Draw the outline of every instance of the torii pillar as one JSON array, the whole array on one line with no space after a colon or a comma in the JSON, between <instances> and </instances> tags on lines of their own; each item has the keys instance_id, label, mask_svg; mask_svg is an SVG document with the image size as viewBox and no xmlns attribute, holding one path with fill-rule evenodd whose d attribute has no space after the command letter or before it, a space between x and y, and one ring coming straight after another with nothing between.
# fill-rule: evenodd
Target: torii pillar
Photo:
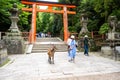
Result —
<instances>
[{"instance_id":1,"label":"torii pillar","mask_svg":"<svg viewBox=\"0 0 120 80\"><path fill-rule=\"evenodd\" d=\"M65 5L63 8L64 11L63 16L63 20L64 24L63 22L64 26L64 41L67 42L68 36L68 25L67 12L67 7Z\"/></svg>"},{"instance_id":2,"label":"torii pillar","mask_svg":"<svg viewBox=\"0 0 120 80\"><path fill-rule=\"evenodd\" d=\"M36 4L33 4L32 7L33 7L32 10L32 19L31 32L31 36L30 40L31 38L30 43L34 43L36 40L36 12L37 14L36 10L37 8Z\"/></svg>"}]
</instances>

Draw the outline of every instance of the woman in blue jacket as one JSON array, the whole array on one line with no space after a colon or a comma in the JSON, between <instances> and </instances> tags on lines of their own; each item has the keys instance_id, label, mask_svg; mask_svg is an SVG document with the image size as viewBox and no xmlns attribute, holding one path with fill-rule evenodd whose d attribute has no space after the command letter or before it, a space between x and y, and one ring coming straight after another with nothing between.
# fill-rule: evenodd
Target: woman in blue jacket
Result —
<instances>
[{"instance_id":1,"label":"woman in blue jacket","mask_svg":"<svg viewBox=\"0 0 120 80\"><path fill-rule=\"evenodd\" d=\"M75 62L76 50L76 45L75 36L72 35L71 38L71 42L69 44L70 53L69 56L70 58L69 62L73 61L74 62Z\"/></svg>"}]
</instances>

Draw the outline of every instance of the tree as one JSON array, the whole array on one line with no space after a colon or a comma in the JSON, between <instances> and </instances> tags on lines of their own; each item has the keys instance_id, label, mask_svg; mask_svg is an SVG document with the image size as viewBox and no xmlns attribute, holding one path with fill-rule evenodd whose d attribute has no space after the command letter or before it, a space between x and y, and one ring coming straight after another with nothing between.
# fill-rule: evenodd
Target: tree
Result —
<instances>
[{"instance_id":1,"label":"tree","mask_svg":"<svg viewBox=\"0 0 120 80\"><path fill-rule=\"evenodd\" d=\"M10 22L9 15L10 17L9 9L13 6L10 4L10 0L0 0L0 31L6 31L10 26Z\"/></svg>"},{"instance_id":2,"label":"tree","mask_svg":"<svg viewBox=\"0 0 120 80\"><path fill-rule=\"evenodd\" d=\"M25 6L18 1L20 0L0 0L0 16L1 14L0 19L0 31L7 31L9 28L11 24L11 22L9 18L10 16L10 12L9 11L12 7L13 3L17 3L18 8L19 10L23 7ZM28 31L29 24L28 21L28 17L29 13L27 12L22 12L19 14L20 22L19 20L18 25L21 31L22 30L23 32L23 30Z\"/></svg>"},{"instance_id":3,"label":"tree","mask_svg":"<svg viewBox=\"0 0 120 80\"><path fill-rule=\"evenodd\" d=\"M71 10L76 11L76 15L68 15L68 21L69 31L80 33L79 32L81 28L80 21L80 16L83 11L88 14L89 21L88 26L88 30L91 31L96 31L100 30L100 28L103 24L107 23L107 20L108 16L112 15L116 15L119 21L120 19L120 0L59 0L60 3L71 4L75 4L76 6L76 8L74 9L69 8L68 10ZM51 32L55 35L57 33L61 32L61 31L63 27L62 18L64 17L60 14L48 13L38 13L37 18L37 32L42 31L42 32L46 32L50 31ZM0 31L7 31L11 24L11 22L9 18L10 14L9 11L12 7L13 2L14 3L17 3L19 10L24 7L30 7L25 5L24 5L19 2L19 0L0 0ZM28 12L20 11L19 17L20 19L18 23L19 29L22 31L29 31L31 27L31 18L32 14ZM59 8L53 8L56 10L62 10Z\"/></svg>"}]
</instances>

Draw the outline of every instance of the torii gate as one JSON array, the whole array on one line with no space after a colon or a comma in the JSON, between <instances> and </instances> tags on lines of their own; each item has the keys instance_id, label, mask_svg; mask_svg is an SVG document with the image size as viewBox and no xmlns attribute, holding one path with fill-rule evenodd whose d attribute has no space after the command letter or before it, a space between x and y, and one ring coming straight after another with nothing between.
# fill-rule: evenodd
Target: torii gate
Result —
<instances>
[{"instance_id":1,"label":"torii gate","mask_svg":"<svg viewBox=\"0 0 120 80\"><path fill-rule=\"evenodd\" d=\"M69 36L68 31L68 23L67 14L76 14L76 12L74 11L68 11L67 8L74 8L77 6L73 5L63 4L52 2L45 2L41 1L37 0L39 1L35 0L21 0L21 3L24 4L28 5L32 5L32 8L22 8L23 11L27 11L32 12L32 23L31 30L30 35L31 33L30 39L30 43L34 43L36 40L36 13L39 12L43 12L58 13L63 14L63 18L64 30L64 41L66 42L68 38L68 34ZM48 6L48 9L45 10L41 9L37 9L37 6ZM53 7L61 7L62 9L63 10L58 10L60 11L56 10L52 10Z\"/></svg>"}]
</instances>

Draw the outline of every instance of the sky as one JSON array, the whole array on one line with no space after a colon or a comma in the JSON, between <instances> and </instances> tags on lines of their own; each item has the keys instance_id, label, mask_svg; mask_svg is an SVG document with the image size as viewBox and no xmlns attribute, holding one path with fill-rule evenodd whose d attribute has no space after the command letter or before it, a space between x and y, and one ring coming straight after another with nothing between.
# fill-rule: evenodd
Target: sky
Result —
<instances>
[{"instance_id":1,"label":"sky","mask_svg":"<svg viewBox=\"0 0 120 80\"><path fill-rule=\"evenodd\" d=\"M54 2L58 2L58 0L37 0L40 1L45 1ZM47 6L40 6L40 9L47 9Z\"/></svg>"}]
</instances>

